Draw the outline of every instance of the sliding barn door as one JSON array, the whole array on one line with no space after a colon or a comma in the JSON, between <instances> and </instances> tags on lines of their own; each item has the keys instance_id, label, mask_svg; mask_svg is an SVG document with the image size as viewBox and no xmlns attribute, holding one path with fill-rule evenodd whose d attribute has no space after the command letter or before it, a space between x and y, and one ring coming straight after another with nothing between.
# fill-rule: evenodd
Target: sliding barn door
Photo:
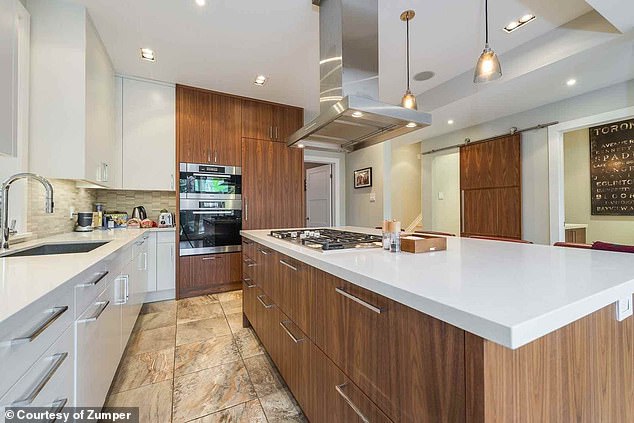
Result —
<instances>
[{"instance_id":1,"label":"sliding barn door","mask_svg":"<svg viewBox=\"0 0 634 423\"><path fill-rule=\"evenodd\" d=\"M504 237L521 239L522 235L521 230L521 168L520 135L516 134L460 147L461 186L461 230L462 236L470 236L475 235Z\"/></svg>"}]
</instances>

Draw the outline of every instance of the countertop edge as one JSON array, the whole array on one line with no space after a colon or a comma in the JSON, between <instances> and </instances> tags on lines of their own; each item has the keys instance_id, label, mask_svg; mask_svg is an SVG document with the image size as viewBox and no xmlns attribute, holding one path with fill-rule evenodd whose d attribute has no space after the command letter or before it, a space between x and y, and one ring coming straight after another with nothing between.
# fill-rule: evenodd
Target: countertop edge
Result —
<instances>
[{"instance_id":1,"label":"countertop edge","mask_svg":"<svg viewBox=\"0 0 634 423\"><path fill-rule=\"evenodd\" d=\"M513 326L504 325L447 305L359 274L355 272L320 260L314 257L276 243L275 240L241 231L242 236L342 279L386 297L397 302L488 340L510 349L517 349L544 336L593 313L631 294L634 290L634 279L611 289L607 289L593 296Z\"/></svg>"}]
</instances>

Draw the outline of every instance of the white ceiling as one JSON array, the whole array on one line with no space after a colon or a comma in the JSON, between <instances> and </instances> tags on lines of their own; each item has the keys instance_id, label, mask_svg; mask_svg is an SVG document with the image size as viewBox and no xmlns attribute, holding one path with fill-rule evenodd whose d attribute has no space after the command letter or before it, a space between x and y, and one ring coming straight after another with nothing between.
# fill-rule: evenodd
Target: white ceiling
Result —
<instances>
[{"instance_id":1,"label":"white ceiling","mask_svg":"<svg viewBox=\"0 0 634 423\"><path fill-rule=\"evenodd\" d=\"M615 38L618 34L574 28L562 29L562 25L593 10L584 0L489 0L490 44L501 57L505 78L492 84L474 87L469 76L484 43L483 0L379 0L380 97L383 101L398 104L405 87L405 26L398 17L403 10L414 9L417 14L411 25L412 74L429 70L436 73L436 77L424 82L413 81L412 90L433 115L434 125L426 130L425 138L477 123L535 107L621 80L629 75L631 61L617 60L627 49L604 58L621 67L598 73L594 65L571 57ZM318 9L307 0L208 0L205 7L198 7L193 0L76 0L86 6L108 50L117 72L171 82L186 84L305 107L307 118L315 117L319 108L319 74ZM534 13L539 18L509 35L502 29L508 22L527 13ZM573 73L592 79L574 90L564 90L560 80ZM141 46L156 49L157 63L143 62L138 58ZM264 87L257 87L251 82L259 72L271 78ZM503 107L505 98L521 95L521 99L513 102L512 107ZM447 117L457 120L454 127L445 127ZM595 3L632 0L591 0ZM530 49L535 45L546 46L541 50Z\"/></svg>"}]
</instances>

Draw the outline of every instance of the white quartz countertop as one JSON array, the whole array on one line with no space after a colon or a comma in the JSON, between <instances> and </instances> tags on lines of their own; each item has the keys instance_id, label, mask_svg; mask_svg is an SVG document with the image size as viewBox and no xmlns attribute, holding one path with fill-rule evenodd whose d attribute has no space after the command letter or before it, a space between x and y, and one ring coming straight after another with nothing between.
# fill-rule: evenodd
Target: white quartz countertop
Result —
<instances>
[{"instance_id":1,"label":"white quartz countertop","mask_svg":"<svg viewBox=\"0 0 634 423\"><path fill-rule=\"evenodd\" d=\"M174 228L153 228L151 229L122 229L100 230L85 233L75 232L68 233L17 244L11 247L9 251L18 251L31 247L45 244L65 242L90 242L109 241L108 243L89 252L68 254L19 257L8 257L0 258L0 322L37 300L118 250L132 242L145 232L150 231L174 230ZM0 254L7 252L7 250L0 250Z\"/></svg>"},{"instance_id":2,"label":"white quartz countertop","mask_svg":"<svg viewBox=\"0 0 634 423\"><path fill-rule=\"evenodd\" d=\"M588 224L580 224L570 223L566 223L564 226L565 230L580 229L586 229L588 228Z\"/></svg>"},{"instance_id":3,"label":"white quartz countertop","mask_svg":"<svg viewBox=\"0 0 634 423\"><path fill-rule=\"evenodd\" d=\"M634 257L630 254L452 237L447 238L447 251L417 254L407 253L390 253L379 248L322 252L268 236L269 230L242 230L243 236L324 271L506 347L515 349L579 319L634 293ZM366 228L345 227L336 229L379 234L380 231Z\"/></svg>"}]
</instances>

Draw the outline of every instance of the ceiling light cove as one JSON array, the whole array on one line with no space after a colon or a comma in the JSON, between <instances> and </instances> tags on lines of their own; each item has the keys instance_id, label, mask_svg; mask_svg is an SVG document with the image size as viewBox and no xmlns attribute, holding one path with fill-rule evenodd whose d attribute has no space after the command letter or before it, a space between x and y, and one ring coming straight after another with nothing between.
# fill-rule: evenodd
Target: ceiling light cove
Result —
<instances>
[{"instance_id":1,"label":"ceiling light cove","mask_svg":"<svg viewBox=\"0 0 634 423\"><path fill-rule=\"evenodd\" d=\"M567 86L573 86L577 83L576 79L569 79L566 83Z\"/></svg>"},{"instance_id":2,"label":"ceiling light cove","mask_svg":"<svg viewBox=\"0 0 634 423\"><path fill-rule=\"evenodd\" d=\"M532 14L526 14L524 15L518 19L511 22L506 26L505 25L504 30L508 33L510 33L518 29L528 23L534 20L535 20L536 16Z\"/></svg>"},{"instance_id":3,"label":"ceiling light cove","mask_svg":"<svg viewBox=\"0 0 634 423\"><path fill-rule=\"evenodd\" d=\"M155 62L156 58L153 50L149 48L142 48L140 49L141 55L141 59L146 61Z\"/></svg>"},{"instance_id":4,"label":"ceiling light cove","mask_svg":"<svg viewBox=\"0 0 634 423\"><path fill-rule=\"evenodd\" d=\"M257 86L262 86L266 83L268 78L264 75L259 75L255 77L254 84Z\"/></svg>"},{"instance_id":5,"label":"ceiling light cove","mask_svg":"<svg viewBox=\"0 0 634 423\"><path fill-rule=\"evenodd\" d=\"M195 0L195 1L197 5L203 7L201 6L205 6L206 2L206 0Z\"/></svg>"}]
</instances>

